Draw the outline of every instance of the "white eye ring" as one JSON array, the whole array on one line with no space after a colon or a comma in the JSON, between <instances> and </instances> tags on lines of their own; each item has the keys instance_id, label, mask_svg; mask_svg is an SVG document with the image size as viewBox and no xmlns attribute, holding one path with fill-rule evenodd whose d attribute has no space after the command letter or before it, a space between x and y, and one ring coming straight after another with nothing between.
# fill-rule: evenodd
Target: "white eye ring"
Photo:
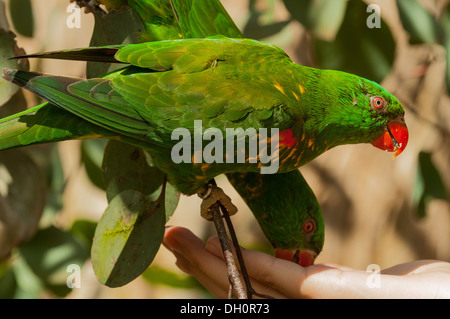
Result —
<instances>
[{"instance_id":1,"label":"white eye ring","mask_svg":"<svg viewBox=\"0 0 450 319\"><path fill-rule=\"evenodd\" d=\"M379 96L376 96L372 98L371 102L372 106L376 109L382 109L385 105L386 104L383 98Z\"/></svg>"}]
</instances>

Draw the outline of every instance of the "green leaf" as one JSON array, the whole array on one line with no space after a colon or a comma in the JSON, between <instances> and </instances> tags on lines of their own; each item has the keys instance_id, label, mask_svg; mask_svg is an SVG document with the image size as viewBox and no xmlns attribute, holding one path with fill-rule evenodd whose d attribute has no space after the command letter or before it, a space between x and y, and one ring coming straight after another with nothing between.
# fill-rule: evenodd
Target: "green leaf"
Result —
<instances>
[{"instance_id":1,"label":"green leaf","mask_svg":"<svg viewBox=\"0 0 450 319\"><path fill-rule=\"evenodd\" d=\"M412 202L416 208L417 216L420 217L424 217L426 213L426 207L428 203L434 199L442 199L447 200L449 197L446 188L439 172L433 162L431 153L421 151L419 154L418 161L418 167L416 179L412 196Z\"/></svg>"},{"instance_id":2,"label":"green leaf","mask_svg":"<svg viewBox=\"0 0 450 319\"><path fill-rule=\"evenodd\" d=\"M367 6L364 2L357 0L349 0L345 17L340 29L333 42L324 41L314 37L314 46L318 63L320 68L329 69L337 69L361 76L380 83L389 72L393 63L395 48L395 43L392 35L388 27L382 19L380 21L380 28L369 28L367 24L367 20L371 15L366 12Z\"/></svg>"},{"instance_id":3,"label":"green leaf","mask_svg":"<svg viewBox=\"0 0 450 319\"><path fill-rule=\"evenodd\" d=\"M180 194L170 183L166 183L165 190L165 205L166 223L175 211L177 207L179 202Z\"/></svg>"},{"instance_id":4,"label":"green leaf","mask_svg":"<svg viewBox=\"0 0 450 319\"><path fill-rule=\"evenodd\" d=\"M6 67L7 68L26 70L28 70L28 59L10 60L6 60L9 58L18 55L25 54L24 50L17 47L15 39L16 35L12 32L0 29L0 70ZM19 87L16 85L0 77L0 106L4 104L18 91Z\"/></svg>"},{"instance_id":5,"label":"green leaf","mask_svg":"<svg viewBox=\"0 0 450 319\"><path fill-rule=\"evenodd\" d=\"M9 4L10 6L10 12L13 24L18 33L24 36L29 37L33 37L34 29L34 19L32 10L32 6L30 0L10 0Z\"/></svg>"},{"instance_id":6,"label":"green leaf","mask_svg":"<svg viewBox=\"0 0 450 319\"><path fill-rule=\"evenodd\" d=\"M83 163L87 174L91 182L96 186L101 189L105 190L105 185L103 180L102 165L103 157L106 145L109 140L103 139L87 139L82 141L81 146L81 160Z\"/></svg>"},{"instance_id":7,"label":"green leaf","mask_svg":"<svg viewBox=\"0 0 450 319\"><path fill-rule=\"evenodd\" d=\"M245 38L249 38L256 39L260 40L277 34L283 30L291 21L289 20L277 22L273 22L274 18L273 1L270 3L271 7L270 9L263 12L256 9L256 0L249 1L249 7L250 15L248 20L244 28L243 33Z\"/></svg>"},{"instance_id":8,"label":"green leaf","mask_svg":"<svg viewBox=\"0 0 450 319\"><path fill-rule=\"evenodd\" d=\"M150 264L159 249L164 234L165 226L164 195L154 202L149 202L143 194L133 190L126 190L115 196L99 221L95 234L91 254L95 274L100 282L110 287L117 287L125 285L140 275Z\"/></svg>"},{"instance_id":9,"label":"green leaf","mask_svg":"<svg viewBox=\"0 0 450 319\"><path fill-rule=\"evenodd\" d=\"M29 239L35 232L44 208L46 199L46 183L45 178L40 169L32 159L22 150L9 150L1 152L0 162L0 259L8 255L12 248L24 241Z\"/></svg>"},{"instance_id":10,"label":"green leaf","mask_svg":"<svg viewBox=\"0 0 450 319\"><path fill-rule=\"evenodd\" d=\"M138 39L141 32L144 32L144 26L141 19L134 10L127 6L123 6L120 10L111 11L106 14L101 11L94 11L95 25L90 44L90 46L100 46L116 44L124 44L139 43ZM87 62L87 77L90 78L102 76L108 73L123 67L123 64L109 64L105 63Z\"/></svg>"},{"instance_id":11,"label":"green leaf","mask_svg":"<svg viewBox=\"0 0 450 319\"><path fill-rule=\"evenodd\" d=\"M156 200L159 196L165 179L165 174L152 164L150 156L140 148L117 141L111 140L107 145L105 151L102 169L103 171L108 202L110 201L118 194L129 189L138 191L152 201ZM165 188L165 203L167 219L171 216L178 204L179 194L172 185L167 184Z\"/></svg>"},{"instance_id":12,"label":"green leaf","mask_svg":"<svg viewBox=\"0 0 450 319\"><path fill-rule=\"evenodd\" d=\"M46 287L59 296L64 296L71 290L67 286L67 279L70 274L67 271L67 267L74 264L82 267L88 257L88 253L80 242L74 236L69 233L52 226L38 231L34 237L27 243L20 247L20 253L28 265L39 278L44 282Z\"/></svg>"},{"instance_id":13,"label":"green leaf","mask_svg":"<svg viewBox=\"0 0 450 319\"><path fill-rule=\"evenodd\" d=\"M18 287L16 279L14 272L12 268L10 268L1 276L0 277L0 299L11 299L15 297Z\"/></svg>"},{"instance_id":14,"label":"green leaf","mask_svg":"<svg viewBox=\"0 0 450 319\"><path fill-rule=\"evenodd\" d=\"M24 95L22 90L19 90L13 95L11 97L7 102L0 107L0 118L3 118L16 113L26 110L27 106L27 103Z\"/></svg>"},{"instance_id":15,"label":"green leaf","mask_svg":"<svg viewBox=\"0 0 450 319\"><path fill-rule=\"evenodd\" d=\"M406 1L402 0L396 0L401 21L404 28L410 35L410 43L414 44L423 43L437 43L442 31L435 18L416 0L410 0Z\"/></svg>"},{"instance_id":16,"label":"green leaf","mask_svg":"<svg viewBox=\"0 0 450 319\"><path fill-rule=\"evenodd\" d=\"M76 220L72 225L69 231L70 233L76 237L79 241L81 243L85 246L87 251L91 251L92 243L97 225L97 223L92 221L86 220Z\"/></svg>"},{"instance_id":17,"label":"green leaf","mask_svg":"<svg viewBox=\"0 0 450 319\"><path fill-rule=\"evenodd\" d=\"M182 276L162 268L155 266L151 266L153 267L147 269L143 274L143 278L150 283L154 285L163 285L172 287L177 288L187 289L198 288L202 289L203 287L195 278L188 276Z\"/></svg>"},{"instance_id":18,"label":"green leaf","mask_svg":"<svg viewBox=\"0 0 450 319\"><path fill-rule=\"evenodd\" d=\"M106 145L102 167L106 189L107 197L109 202L117 195L123 191L131 189L138 191L145 195L150 195L160 188L164 180L164 173L155 167L149 166L143 151L138 147L112 140Z\"/></svg>"},{"instance_id":19,"label":"green leaf","mask_svg":"<svg viewBox=\"0 0 450 319\"><path fill-rule=\"evenodd\" d=\"M14 297L16 299L34 299L39 298L46 289L43 281L37 276L26 262L20 255L18 250L13 257L12 269L14 273L17 284Z\"/></svg>"},{"instance_id":20,"label":"green leaf","mask_svg":"<svg viewBox=\"0 0 450 319\"><path fill-rule=\"evenodd\" d=\"M443 15L440 20L440 24L443 31L444 29L443 38L443 44L446 50L446 80L447 90L450 96L450 3L448 3L445 11Z\"/></svg>"},{"instance_id":21,"label":"green leaf","mask_svg":"<svg viewBox=\"0 0 450 319\"><path fill-rule=\"evenodd\" d=\"M64 173L60 156L58 150L57 144L47 145L45 151L46 155L44 159L45 170L48 184L47 189L47 203L45 208L44 213L43 219L47 218L46 222L52 223L55 215L63 208L63 195L66 184ZM33 152L33 155L37 154L37 152ZM42 219L41 224L42 226Z\"/></svg>"},{"instance_id":22,"label":"green leaf","mask_svg":"<svg viewBox=\"0 0 450 319\"><path fill-rule=\"evenodd\" d=\"M311 31L314 36L324 40L330 41L334 39L344 19L347 4L347 0L304 0L300 1L296 0L283 0L285 5L292 17L300 22L304 26Z\"/></svg>"},{"instance_id":23,"label":"green leaf","mask_svg":"<svg viewBox=\"0 0 450 319\"><path fill-rule=\"evenodd\" d=\"M284 21L276 22L264 25L262 25L258 22L249 21L247 25L245 26L244 31L244 37L249 38L256 39L260 40L274 35L282 31L291 21Z\"/></svg>"}]
</instances>

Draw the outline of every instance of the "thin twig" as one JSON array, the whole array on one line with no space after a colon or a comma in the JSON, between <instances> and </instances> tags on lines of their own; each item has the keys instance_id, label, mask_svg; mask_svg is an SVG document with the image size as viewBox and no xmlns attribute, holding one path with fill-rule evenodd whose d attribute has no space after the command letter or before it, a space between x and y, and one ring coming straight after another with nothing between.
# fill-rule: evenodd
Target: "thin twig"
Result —
<instances>
[{"instance_id":1,"label":"thin twig","mask_svg":"<svg viewBox=\"0 0 450 319\"><path fill-rule=\"evenodd\" d=\"M225 261L228 275L228 279L232 288L230 290L229 296L230 298L233 290L236 294L237 299L246 299L246 295L245 290L242 284L239 272L234 259L230 244L227 237L225 226L223 222L222 217L220 211L220 203L216 203L210 207L210 211L212 215L214 224L217 232L224 256Z\"/></svg>"},{"instance_id":2,"label":"thin twig","mask_svg":"<svg viewBox=\"0 0 450 319\"><path fill-rule=\"evenodd\" d=\"M256 292L253 288L251 284L250 280L245 264L240 247L231 219L225 207L220 203L220 207L225 220L227 224L228 230L230 234L237 258L245 284L247 293L247 298L252 300L253 295L264 298L269 299L274 299L274 297Z\"/></svg>"}]
</instances>

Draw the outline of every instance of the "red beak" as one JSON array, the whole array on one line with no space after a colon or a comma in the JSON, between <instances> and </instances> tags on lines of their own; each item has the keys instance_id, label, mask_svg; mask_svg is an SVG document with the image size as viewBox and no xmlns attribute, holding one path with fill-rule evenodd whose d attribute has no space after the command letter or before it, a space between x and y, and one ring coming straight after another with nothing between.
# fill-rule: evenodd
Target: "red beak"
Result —
<instances>
[{"instance_id":1,"label":"red beak","mask_svg":"<svg viewBox=\"0 0 450 319\"><path fill-rule=\"evenodd\" d=\"M384 133L373 141L371 144L380 149L391 152L395 152L394 157L398 156L405 149L408 142L409 135L408 130L406 126L402 117L399 121L395 120L391 121L386 127L386 129Z\"/></svg>"},{"instance_id":2,"label":"red beak","mask_svg":"<svg viewBox=\"0 0 450 319\"><path fill-rule=\"evenodd\" d=\"M294 262L298 264L303 267L307 267L313 265L316 257L318 257L316 253L310 250L305 249L303 250L298 249L290 250L278 248L276 248L275 252L275 256L278 258L283 259Z\"/></svg>"}]
</instances>

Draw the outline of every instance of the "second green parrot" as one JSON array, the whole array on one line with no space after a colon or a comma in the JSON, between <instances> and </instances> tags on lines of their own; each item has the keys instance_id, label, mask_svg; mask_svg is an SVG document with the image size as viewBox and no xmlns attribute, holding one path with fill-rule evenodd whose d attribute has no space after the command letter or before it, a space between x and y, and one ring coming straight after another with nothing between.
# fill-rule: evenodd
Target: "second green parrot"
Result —
<instances>
[{"instance_id":1,"label":"second green parrot","mask_svg":"<svg viewBox=\"0 0 450 319\"><path fill-rule=\"evenodd\" d=\"M247 204L255 216L262 230L273 246L277 257L295 262L302 266L308 266L313 264L315 259L322 249L324 242L324 222L321 209L313 192L298 169L287 173L282 174L266 175L255 173L230 173L225 175Z\"/></svg>"}]
</instances>

